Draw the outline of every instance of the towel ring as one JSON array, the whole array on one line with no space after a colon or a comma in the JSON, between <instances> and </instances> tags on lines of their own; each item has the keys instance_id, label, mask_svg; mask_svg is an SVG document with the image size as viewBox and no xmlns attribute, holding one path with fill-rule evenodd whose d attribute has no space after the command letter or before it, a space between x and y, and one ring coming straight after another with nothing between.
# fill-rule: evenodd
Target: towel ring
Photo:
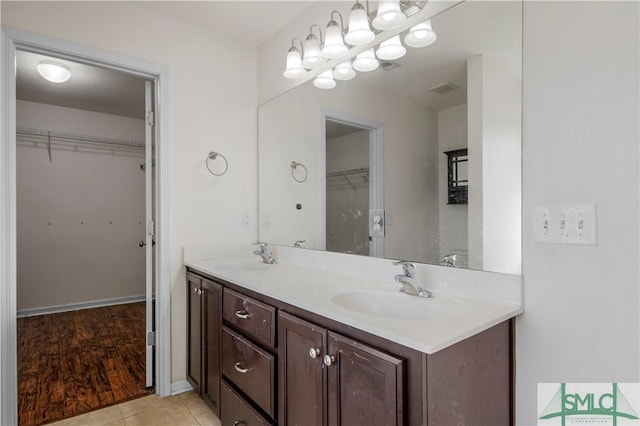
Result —
<instances>
[{"instance_id":1,"label":"towel ring","mask_svg":"<svg viewBox=\"0 0 640 426\"><path fill-rule=\"evenodd\" d=\"M306 181L308 177L308 171L305 165L299 162L293 161L290 163L292 178L297 182L302 183ZM304 178L300 180L296 177L294 172L295 170L298 166L301 166L304 170Z\"/></svg>"},{"instance_id":2,"label":"towel ring","mask_svg":"<svg viewBox=\"0 0 640 426\"><path fill-rule=\"evenodd\" d=\"M228 162L225 156L217 152L213 151L211 151L208 155L206 160L205 163L207 169L212 175L217 176L221 176L225 174L227 172L228 168ZM225 164L224 170L220 173L215 173L209 166L209 160L214 160L218 157L220 157L224 160Z\"/></svg>"}]
</instances>

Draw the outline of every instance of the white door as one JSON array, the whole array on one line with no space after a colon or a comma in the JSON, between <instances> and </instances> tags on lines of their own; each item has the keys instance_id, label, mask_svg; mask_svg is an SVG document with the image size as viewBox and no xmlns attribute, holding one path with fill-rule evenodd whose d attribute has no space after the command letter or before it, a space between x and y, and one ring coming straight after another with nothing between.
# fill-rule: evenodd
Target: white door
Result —
<instances>
[{"instance_id":1,"label":"white door","mask_svg":"<svg viewBox=\"0 0 640 426\"><path fill-rule=\"evenodd\" d=\"M154 123L153 100L153 82L145 81L145 113L146 117L145 124L145 218L146 228L145 247L146 309L146 386L149 387L153 386L153 347L155 344L155 335L153 327L153 294L154 268L153 257L155 233L155 227L153 211L153 129Z\"/></svg>"}]
</instances>

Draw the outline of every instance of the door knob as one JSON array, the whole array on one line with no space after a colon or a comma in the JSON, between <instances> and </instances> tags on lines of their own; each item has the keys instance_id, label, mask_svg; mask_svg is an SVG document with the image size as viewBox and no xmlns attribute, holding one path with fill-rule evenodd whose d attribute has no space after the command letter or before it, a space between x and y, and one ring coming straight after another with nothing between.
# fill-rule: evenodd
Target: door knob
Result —
<instances>
[{"instance_id":1,"label":"door knob","mask_svg":"<svg viewBox=\"0 0 640 426\"><path fill-rule=\"evenodd\" d=\"M323 359L324 363L327 366L331 366L334 362L335 364L335 357L331 355L325 355Z\"/></svg>"},{"instance_id":2,"label":"door knob","mask_svg":"<svg viewBox=\"0 0 640 426\"><path fill-rule=\"evenodd\" d=\"M140 246L138 247L142 247L146 246L146 244L144 240L140 240L138 244Z\"/></svg>"}]
</instances>

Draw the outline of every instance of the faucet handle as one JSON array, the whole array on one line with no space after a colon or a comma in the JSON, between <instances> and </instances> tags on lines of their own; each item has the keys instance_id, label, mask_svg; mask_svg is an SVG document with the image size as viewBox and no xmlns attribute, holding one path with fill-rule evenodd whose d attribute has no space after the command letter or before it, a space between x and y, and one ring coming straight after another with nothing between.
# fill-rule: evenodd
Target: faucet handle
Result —
<instances>
[{"instance_id":1,"label":"faucet handle","mask_svg":"<svg viewBox=\"0 0 640 426\"><path fill-rule=\"evenodd\" d=\"M415 275L415 263L409 261L399 260L393 262L393 265L400 265L402 266L404 275L410 277L414 277Z\"/></svg>"},{"instance_id":2,"label":"faucet handle","mask_svg":"<svg viewBox=\"0 0 640 426\"><path fill-rule=\"evenodd\" d=\"M265 251L264 250L269 247L269 244L264 242L254 242L256 243L252 243L252 245L256 245L260 246L261 250Z\"/></svg>"}]
</instances>

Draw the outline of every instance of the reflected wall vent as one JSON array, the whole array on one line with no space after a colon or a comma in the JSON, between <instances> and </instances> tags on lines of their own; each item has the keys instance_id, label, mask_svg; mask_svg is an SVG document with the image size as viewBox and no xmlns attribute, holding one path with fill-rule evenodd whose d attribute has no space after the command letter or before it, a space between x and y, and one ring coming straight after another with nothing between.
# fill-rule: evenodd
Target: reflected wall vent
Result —
<instances>
[{"instance_id":1,"label":"reflected wall vent","mask_svg":"<svg viewBox=\"0 0 640 426\"><path fill-rule=\"evenodd\" d=\"M455 90L459 88L459 86L455 84L448 82L444 82L446 83L439 84L428 89L428 91L434 92L440 95L446 94Z\"/></svg>"},{"instance_id":2,"label":"reflected wall vent","mask_svg":"<svg viewBox=\"0 0 640 426\"><path fill-rule=\"evenodd\" d=\"M383 60L381 61L380 62L380 66L383 70L388 71L400 67L400 63L389 60Z\"/></svg>"}]
</instances>

